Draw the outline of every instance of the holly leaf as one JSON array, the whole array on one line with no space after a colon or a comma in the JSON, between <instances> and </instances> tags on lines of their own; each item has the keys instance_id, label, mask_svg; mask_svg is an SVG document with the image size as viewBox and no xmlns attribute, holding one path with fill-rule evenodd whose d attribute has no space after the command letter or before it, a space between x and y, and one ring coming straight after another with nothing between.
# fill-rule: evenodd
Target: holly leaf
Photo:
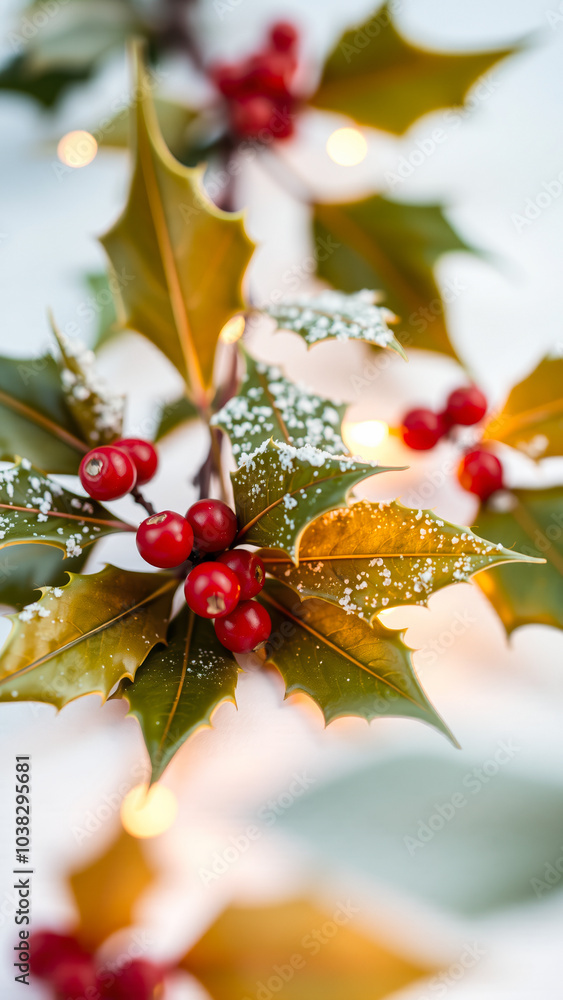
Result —
<instances>
[{"instance_id":1,"label":"holly leaf","mask_svg":"<svg viewBox=\"0 0 563 1000\"><path fill-rule=\"evenodd\" d=\"M215 353L220 332L227 320L243 308L242 280L254 246L245 232L241 213L226 213L216 208L205 193L202 182L205 167L186 168L175 160L164 143L156 117L147 74L137 45L134 50L136 91L134 169L128 202L123 214L114 227L101 239L117 273L124 269L135 278L119 289L126 325L142 333L166 355L187 381L198 404L206 405L212 378Z\"/></svg>"},{"instance_id":2,"label":"holly leaf","mask_svg":"<svg viewBox=\"0 0 563 1000\"><path fill-rule=\"evenodd\" d=\"M230 1000L234 997L266 996L270 993L260 989L262 984L284 979L283 996L293 1000L381 1000L436 970L408 960L391 951L387 945L367 936L354 915L360 911L350 901L340 902L330 909L322 910L305 899L294 899L267 906L228 907L181 961L181 966L196 977L212 1000Z\"/></svg>"},{"instance_id":3,"label":"holly leaf","mask_svg":"<svg viewBox=\"0 0 563 1000\"><path fill-rule=\"evenodd\" d=\"M136 902L155 879L139 840L122 831L107 852L71 875L69 879L79 917L78 937L85 948L93 952L99 948L109 936L132 925Z\"/></svg>"},{"instance_id":4,"label":"holly leaf","mask_svg":"<svg viewBox=\"0 0 563 1000\"><path fill-rule=\"evenodd\" d=\"M32 466L25 459L7 469L0 471L0 549L23 543L42 543L62 549L67 556L79 556L82 550L104 536L116 532L135 530L130 526L116 518L102 506L92 499L79 497L67 490Z\"/></svg>"},{"instance_id":5,"label":"holly leaf","mask_svg":"<svg viewBox=\"0 0 563 1000\"><path fill-rule=\"evenodd\" d=\"M423 692L412 666L410 651L404 644L400 633L388 629L375 619L372 625L356 616L323 600L311 599L301 601L294 591L277 581L268 581L259 598L272 619L272 633L266 648L268 661L275 665L284 679L287 696L297 691L307 694L320 706L327 724L342 716L358 716L368 721L380 717L401 717L418 719L427 723L444 734L455 744L454 738Z\"/></svg>"},{"instance_id":6,"label":"holly leaf","mask_svg":"<svg viewBox=\"0 0 563 1000\"><path fill-rule=\"evenodd\" d=\"M447 333L443 302L433 274L433 267L441 256L449 251L471 249L457 234L446 219L440 206L399 203L377 195L362 200L337 204L317 204L314 208L314 225L316 238L327 242L334 250L319 262L318 274L334 286L352 292L365 288L379 288L385 293L385 303L401 320L398 338L403 346L437 351L453 357L458 357Z\"/></svg>"},{"instance_id":7,"label":"holly leaf","mask_svg":"<svg viewBox=\"0 0 563 1000\"><path fill-rule=\"evenodd\" d=\"M23 94L32 97L41 103L44 108L50 109L55 105L68 88L75 84L88 80L94 72L94 65L59 67L38 66L30 53L22 53L15 56L5 64L0 73L0 89Z\"/></svg>"},{"instance_id":8,"label":"holly leaf","mask_svg":"<svg viewBox=\"0 0 563 1000\"><path fill-rule=\"evenodd\" d=\"M530 557L546 561L541 565L506 567L502 566L478 577L477 582L495 608L509 633L524 624L543 624L563 628L563 486L540 490L514 490L509 493L499 493L479 510L476 523L479 531L507 546L513 546Z\"/></svg>"},{"instance_id":9,"label":"holly leaf","mask_svg":"<svg viewBox=\"0 0 563 1000\"><path fill-rule=\"evenodd\" d=\"M260 554L269 573L295 589L303 597L317 597L338 604L347 612L369 620L383 609L407 604L426 605L431 594L450 584L468 581L475 573L503 562L530 561L526 557L480 538L470 531L443 520L430 511L412 510L395 501L388 504L360 501L348 507L330 511L310 523L301 536L298 568L284 553L262 550Z\"/></svg>"},{"instance_id":10,"label":"holly leaf","mask_svg":"<svg viewBox=\"0 0 563 1000\"><path fill-rule=\"evenodd\" d=\"M49 355L38 358L0 358L0 459L12 459L17 455L24 455L34 464L46 471L64 474L76 474L80 461L89 448L81 438L81 432L69 409L61 383L58 366L53 358Z\"/></svg>"},{"instance_id":11,"label":"holly leaf","mask_svg":"<svg viewBox=\"0 0 563 1000\"><path fill-rule=\"evenodd\" d=\"M71 575L69 584L62 588L44 588L41 599L26 607L18 614L9 616L13 626L0 653L0 701L41 701L51 703L60 708L81 695L98 692L104 701L123 676L131 679L154 645L165 640L171 604L178 580L162 574L130 572L108 566L94 575Z\"/></svg>"},{"instance_id":12,"label":"holly leaf","mask_svg":"<svg viewBox=\"0 0 563 1000\"><path fill-rule=\"evenodd\" d=\"M239 530L236 542L284 550L296 563L300 537L308 522L330 509L346 504L346 496L353 486L369 476L390 470L375 463L363 463L347 456L336 457L309 446L297 449L290 445L271 441L266 441L254 452L241 456L239 469L231 475Z\"/></svg>"},{"instance_id":13,"label":"holly leaf","mask_svg":"<svg viewBox=\"0 0 563 1000\"><path fill-rule=\"evenodd\" d=\"M196 615L185 607L171 624L166 648L158 648L151 653L138 673L133 684L123 688L120 693L130 704L130 713L139 720L151 761L153 781L159 779L170 761L187 739L200 728L211 725L211 717L216 708L225 701L235 703L235 691L238 668L233 656L217 640L212 623Z\"/></svg>"},{"instance_id":14,"label":"holly leaf","mask_svg":"<svg viewBox=\"0 0 563 1000\"><path fill-rule=\"evenodd\" d=\"M500 412L494 415L484 428L483 436L485 440L496 440L520 450L533 459L538 460L546 457L563 455L563 358L545 358L532 373L514 387Z\"/></svg>"},{"instance_id":15,"label":"holly leaf","mask_svg":"<svg viewBox=\"0 0 563 1000\"><path fill-rule=\"evenodd\" d=\"M313 106L347 115L359 123L401 135L421 116L439 108L462 105L469 90L477 79L500 60L513 53L514 49L503 49L472 53L444 53L412 46L393 27L390 4L386 4L365 22L344 33L327 59L318 91L308 100Z\"/></svg>"},{"instance_id":16,"label":"holly leaf","mask_svg":"<svg viewBox=\"0 0 563 1000\"><path fill-rule=\"evenodd\" d=\"M176 429L181 425L194 419L199 416L199 412L197 408L185 395L173 401L164 404L160 412L155 438L157 442Z\"/></svg>"},{"instance_id":17,"label":"holly leaf","mask_svg":"<svg viewBox=\"0 0 563 1000\"><path fill-rule=\"evenodd\" d=\"M305 388L286 379L279 369L256 361L245 352L246 373L237 395L231 398L211 420L212 425L220 426L230 438L234 457L251 453L270 438L299 448L309 445L333 455L344 455L347 451L341 437L341 426L347 406L339 404L315 395Z\"/></svg>"},{"instance_id":18,"label":"holly leaf","mask_svg":"<svg viewBox=\"0 0 563 1000\"><path fill-rule=\"evenodd\" d=\"M198 112L194 109L170 99L155 97L154 104L156 115L162 135L164 141L174 156L182 162L187 149L190 145L188 139L188 128L198 119ZM126 107L118 112L104 128L100 146L105 147L123 149L128 147L133 124L130 107Z\"/></svg>"},{"instance_id":19,"label":"holly leaf","mask_svg":"<svg viewBox=\"0 0 563 1000\"><path fill-rule=\"evenodd\" d=\"M105 272L87 274L84 279L91 294L84 305L84 309L89 318L97 318L97 328L92 343L93 350L97 351L115 337L121 330L119 324L112 291L110 285L110 276Z\"/></svg>"},{"instance_id":20,"label":"holly leaf","mask_svg":"<svg viewBox=\"0 0 563 1000\"><path fill-rule=\"evenodd\" d=\"M52 329L61 353L61 365L60 376L68 407L80 429L81 435L91 447L107 444L119 439L122 435L123 423L124 399L110 394L105 384L96 371L95 355L76 338L72 341L60 332L53 322Z\"/></svg>"},{"instance_id":21,"label":"holly leaf","mask_svg":"<svg viewBox=\"0 0 563 1000\"><path fill-rule=\"evenodd\" d=\"M360 340L379 347L390 348L406 359L406 354L387 324L396 320L396 316L386 308L376 305L376 293L365 289L350 295L331 289L326 289L315 296L305 296L266 307L266 312L276 320L278 329L290 330L298 333L309 347L319 342L334 339L341 341Z\"/></svg>"},{"instance_id":22,"label":"holly leaf","mask_svg":"<svg viewBox=\"0 0 563 1000\"><path fill-rule=\"evenodd\" d=\"M35 545L13 545L0 549L0 603L21 611L25 605L33 602L35 598L34 592L46 586L62 588L68 581L68 573L80 573L89 554L84 548L78 556L69 557L53 546L44 544Z\"/></svg>"}]
</instances>

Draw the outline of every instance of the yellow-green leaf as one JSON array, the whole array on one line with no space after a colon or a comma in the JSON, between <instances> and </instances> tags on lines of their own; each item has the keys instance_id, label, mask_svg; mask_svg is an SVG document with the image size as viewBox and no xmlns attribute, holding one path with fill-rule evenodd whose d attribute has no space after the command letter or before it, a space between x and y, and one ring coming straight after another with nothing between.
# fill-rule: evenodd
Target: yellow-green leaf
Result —
<instances>
[{"instance_id":1,"label":"yellow-green leaf","mask_svg":"<svg viewBox=\"0 0 563 1000\"><path fill-rule=\"evenodd\" d=\"M25 458L15 465L0 472L0 548L27 543L43 543L62 549L68 556L79 556L82 550L105 535L115 532L133 530L130 526L115 517L97 502L89 498L79 497L64 489L59 484L36 469Z\"/></svg>"},{"instance_id":2,"label":"yellow-green leaf","mask_svg":"<svg viewBox=\"0 0 563 1000\"><path fill-rule=\"evenodd\" d=\"M164 142L176 158L183 161L183 157L189 144L187 133L189 126L194 123L198 115L198 111L170 99L155 97L154 102L155 111ZM120 148L126 148L129 144L133 124L130 106L117 112L104 128L100 143L101 147Z\"/></svg>"},{"instance_id":3,"label":"yellow-green leaf","mask_svg":"<svg viewBox=\"0 0 563 1000\"><path fill-rule=\"evenodd\" d=\"M334 455L344 455L347 451L341 437L341 424L347 407L315 395L303 386L291 382L284 377L280 369L258 362L245 352L246 373L237 395L231 398L212 419L211 423L222 428L230 438L233 454L237 459L243 453L249 454L271 438L298 448L308 445Z\"/></svg>"},{"instance_id":4,"label":"yellow-green leaf","mask_svg":"<svg viewBox=\"0 0 563 1000\"><path fill-rule=\"evenodd\" d=\"M503 562L528 561L528 557L511 551L476 536L469 529L456 526L438 517L432 511L412 510L395 501L389 504L360 501L348 507L331 511L310 523L301 537L298 568L283 553L264 550L260 553L268 572L306 597L317 597L338 604L346 610L369 620L383 609L408 604L426 605L431 594L452 583L467 582L473 574Z\"/></svg>"},{"instance_id":5,"label":"yellow-green leaf","mask_svg":"<svg viewBox=\"0 0 563 1000\"><path fill-rule=\"evenodd\" d=\"M267 659L277 667L285 682L287 695L299 691L309 695L320 707L327 723L344 716L358 716L369 721L378 717L402 717L418 719L431 725L455 742L448 728L427 699L414 672L409 649L403 643L401 634L386 628L376 619L372 624L325 601L313 598L301 601L293 590L276 581L268 581L259 598L268 611L272 620L272 633L266 647Z\"/></svg>"},{"instance_id":6,"label":"yellow-green leaf","mask_svg":"<svg viewBox=\"0 0 563 1000\"><path fill-rule=\"evenodd\" d=\"M53 322L52 328L61 353L61 382L68 406L79 428L82 436L91 447L108 444L122 437L124 402L123 397L112 396L103 381L96 372L95 355L77 339L72 341L58 330Z\"/></svg>"},{"instance_id":7,"label":"yellow-green leaf","mask_svg":"<svg viewBox=\"0 0 563 1000\"><path fill-rule=\"evenodd\" d=\"M199 413L197 409L187 397L183 396L171 402L163 405L159 415L158 424L154 440L159 441L178 427L198 417Z\"/></svg>"},{"instance_id":8,"label":"yellow-green leaf","mask_svg":"<svg viewBox=\"0 0 563 1000\"><path fill-rule=\"evenodd\" d=\"M485 440L496 440L516 448L532 458L538 460L546 457L563 455L563 358L545 358L531 374L513 388L500 412L492 417L485 427L483 436Z\"/></svg>"},{"instance_id":9,"label":"yellow-green leaf","mask_svg":"<svg viewBox=\"0 0 563 1000\"><path fill-rule=\"evenodd\" d=\"M60 707L83 694L98 693L105 699L122 677L132 678L154 645L165 640L171 604L178 580L162 574L129 572L108 565L103 571L92 575L71 575L69 584L62 588L44 588L41 599L11 617L12 628L4 646L0 651L0 701L45 701Z\"/></svg>"},{"instance_id":10,"label":"yellow-green leaf","mask_svg":"<svg viewBox=\"0 0 563 1000\"><path fill-rule=\"evenodd\" d=\"M318 90L309 100L314 106L348 115L360 124L371 126L397 134L403 134L417 118L433 110L463 104L467 93L476 80L496 63L512 53L513 48L469 53L464 52L446 53L416 47L408 43L392 25L391 6L387 4L365 22L344 33L328 58Z\"/></svg>"},{"instance_id":11,"label":"yellow-green leaf","mask_svg":"<svg viewBox=\"0 0 563 1000\"><path fill-rule=\"evenodd\" d=\"M298 333L309 347L320 342L333 339L340 341L360 340L378 347L390 348L406 359L406 353L387 325L398 318L386 308L376 305L377 293L364 289L353 294L347 294L331 289L326 289L314 296L305 296L269 306L266 311L276 320L278 329L287 329Z\"/></svg>"},{"instance_id":12,"label":"yellow-green leaf","mask_svg":"<svg viewBox=\"0 0 563 1000\"><path fill-rule=\"evenodd\" d=\"M69 881L78 912L79 920L77 935L82 944L91 951L97 950L111 934L129 927L133 922L135 907L139 899L155 878L139 841L122 830L116 841L112 843L108 851L71 875Z\"/></svg>"},{"instance_id":13,"label":"yellow-green leaf","mask_svg":"<svg viewBox=\"0 0 563 1000\"><path fill-rule=\"evenodd\" d=\"M297 449L290 445L266 441L254 452L242 456L240 468L231 476L239 528L237 542L281 549L295 561L301 534L309 522L326 511L345 504L347 495L353 486L369 476L390 470L373 463L363 463L347 456L336 457L309 446Z\"/></svg>"},{"instance_id":14,"label":"yellow-green leaf","mask_svg":"<svg viewBox=\"0 0 563 1000\"><path fill-rule=\"evenodd\" d=\"M26 605L34 601L37 596L34 592L45 586L54 587L63 587L68 581L68 573L80 573L91 550L83 549L78 556L68 557L57 548L47 544L34 545L13 545L0 549L0 605L4 605L20 610Z\"/></svg>"},{"instance_id":15,"label":"yellow-green leaf","mask_svg":"<svg viewBox=\"0 0 563 1000\"><path fill-rule=\"evenodd\" d=\"M0 459L12 459L16 456L24 456L44 471L66 474L75 474L83 456L88 450L88 445L84 442L79 428L69 408L62 388L58 366L54 359L48 355L37 358L0 358Z\"/></svg>"},{"instance_id":16,"label":"yellow-green leaf","mask_svg":"<svg viewBox=\"0 0 563 1000\"><path fill-rule=\"evenodd\" d=\"M373 196L362 200L337 204L317 204L314 209L314 224L316 237L329 242L334 249L319 265L319 275L335 287L351 292L367 288L381 289L384 294L384 304L399 316L398 339L405 349L411 347L437 351L456 358L456 353L447 333L443 302L432 270L438 259L449 251L470 249L449 224L440 206L407 204L389 200L380 196ZM449 290L450 297L459 294L455 287Z\"/></svg>"},{"instance_id":17,"label":"yellow-green leaf","mask_svg":"<svg viewBox=\"0 0 563 1000\"><path fill-rule=\"evenodd\" d=\"M128 202L123 215L101 240L117 272L124 268L134 279L119 289L126 324L146 336L170 359L187 381L198 404L206 405L212 379L215 351L221 329L228 319L243 308L242 280L254 247L245 231L241 214L226 213L216 208L205 193L202 184L204 168L187 169L175 160L165 145L157 123L146 72L137 46L135 50L135 77L136 87L134 168Z\"/></svg>"},{"instance_id":18,"label":"yellow-green leaf","mask_svg":"<svg viewBox=\"0 0 563 1000\"><path fill-rule=\"evenodd\" d=\"M131 712L139 721L149 753L153 770L153 780L159 779L171 759L189 737L200 728L210 725L213 712L222 702L229 701L235 704L235 691L238 668L233 656L217 639L211 622L195 615L185 607L171 624L166 648L154 649L138 672L133 684L125 687L122 693L129 703Z\"/></svg>"},{"instance_id":19,"label":"yellow-green leaf","mask_svg":"<svg viewBox=\"0 0 563 1000\"><path fill-rule=\"evenodd\" d=\"M233 906L223 912L184 958L181 966L196 977L212 1000L227 1000L256 997L266 1000L278 995L278 984L284 980L279 992L280 1000L381 1000L400 991L437 970L406 958L389 949L388 945L367 935L358 906L349 900L341 900L321 910L306 899L291 900L265 906ZM275 992L268 987L270 980Z\"/></svg>"},{"instance_id":20,"label":"yellow-green leaf","mask_svg":"<svg viewBox=\"0 0 563 1000\"><path fill-rule=\"evenodd\" d=\"M544 564L527 566L501 566L477 577L477 582L497 611L509 633L523 624L543 624L563 628L563 486L540 490L518 490L498 494L478 511L475 529L508 547L514 547L532 558L546 559Z\"/></svg>"}]
</instances>

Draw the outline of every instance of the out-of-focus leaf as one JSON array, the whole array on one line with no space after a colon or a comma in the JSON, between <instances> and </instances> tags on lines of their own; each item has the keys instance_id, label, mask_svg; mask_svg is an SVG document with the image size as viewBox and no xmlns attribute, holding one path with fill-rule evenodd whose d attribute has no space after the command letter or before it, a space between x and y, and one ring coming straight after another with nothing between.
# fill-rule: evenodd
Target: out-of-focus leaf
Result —
<instances>
[{"instance_id":1,"label":"out-of-focus leaf","mask_svg":"<svg viewBox=\"0 0 563 1000\"><path fill-rule=\"evenodd\" d=\"M0 89L23 94L38 100L46 109L54 106L65 91L73 85L88 80L94 71L94 65L55 68L35 67L33 59L26 54L19 54L9 61L0 71Z\"/></svg>"},{"instance_id":2,"label":"out-of-focus leaf","mask_svg":"<svg viewBox=\"0 0 563 1000\"><path fill-rule=\"evenodd\" d=\"M298 333L309 347L317 343L333 339L340 341L360 340L379 347L390 348L406 358L405 352L387 324L397 319L389 309L376 305L376 293L367 289L349 295L332 289L325 289L316 296L302 297L270 306L265 310L276 320L278 329L286 329Z\"/></svg>"},{"instance_id":3,"label":"out-of-focus leaf","mask_svg":"<svg viewBox=\"0 0 563 1000\"><path fill-rule=\"evenodd\" d=\"M160 415L156 433L155 440L159 441L178 427L184 423L191 421L199 416L199 412L196 406L187 397L183 396L178 399L163 405Z\"/></svg>"},{"instance_id":4,"label":"out-of-focus leaf","mask_svg":"<svg viewBox=\"0 0 563 1000\"><path fill-rule=\"evenodd\" d=\"M563 879L556 886L552 873L561 853L561 830L563 826L563 802L560 785L543 783L535 773L530 779L518 772L526 750L518 738L499 737L497 728L480 756L466 753L439 758L419 753L373 763L312 789L309 794L295 801L278 822L308 845L320 880L325 872L333 880L340 870L380 898L382 885L423 905L437 907L442 921L449 911L467 918L481 917L500 909L525 904L535 907L563 885ZM421 997L440 996L438 987L421 991Z\"/></svg>"},{"instance_id":5,"label":"out-of-focus leaf","mask_svg":"<svg viewBox=\"0 0 563 1000\"><path fill-rule=\"evenodd\" d=\"M316 236L334 248L319 264L319 275L336 287L352 292L365 288L379 288L385 293L385 303L400 319L397 337L403 346L438 351L456 358L456 353L447 333L443 302L433 274L434 263L444 254L451 251L471 249L457 234L446 219L439 205L417 205L395 202L376 195L362 200L338 204L316 204L314 211L314 224Z\"/></svg>"},{"instance_id":6,"label":"out-of-focus leaf","mask_svg":"<svg viewBox=\"0 0 563 1000\"><path fill-rule=\"evenodd\" d=\"M462 105L469 90L479 77L500 60L511 54L514 48L472 53L444 53L416 47L405 41L392 24L391 6L387 4L365 22L344 33L328 58L318 90L309 100L314 106L348 115L360 124L376 127L399 135L405 132L417 118L435 109Z\"/></svg>"},{"instance_id":7,"label":"out-of-focus leaf","mask_svg":"<svg viewBox=\"0 0 563 1000\"><path fill-rule=\"evenodd\" d=\"M60 332L53 323L52 328L61 352L61 381L68 406L84 438L91 447L110 443L122 437L124 399L110 394L105 384L97 373L95 365L95 355L78 340L72 341Z\"/></svg>"},{"instance_id":8,"label":"out-of-focus leaf","mask_svg":"<svg viewBox=\"0 0 563 1000\"><path fill-rule=\"evenodd\" d=\"M342 716L358 716L368 721L380 717L396 717L413 718L426 722L455 742L448 728L427 699L415 675L409 650L402 641L400 633L388 629L376 619L373 625L323 600L309 599L301 602L295 592L276 581L268 581L259 598L268 611L272 620L272 635L266 647L268 660L278 668L285 682L287 694L299 691L309 695L320 707L327 723Z\"/></svg>"},{"instance_id":9,"label":"out-of-focus leaf","mask_svg":"<svg viewBox=\"0 0 563 1000\"><path fill-rule=\"evenodd\" d=\"M210 725L213 712L222 702L229 701L235 704L235 691L238 668L233 656L217 639L211 622L196 615L185 607L171 624L166 648L155 649L148 657L132 685L123 688L123 695L129 703L131 712L139 721L149 753L153 770L153 780L158 780L172 758L189 736L201 728Z\"/></svg>"},{"instance_id":10,"label":"out-of-focus leaf","mask_svg":"<svg viewBox=\"0 0 563 1000\"><path fill-rule=\"evenodd\" d=\"M88 451L88 446L81 438L81 433L70 411L62 388L58 366L51 356L37 358L0 358L0 459L13 459L16 455L23 456L44 471L65 474L76 474L83 455Z\"/></svg>"},{"instance_id":11,"label":"out-of-focus leaf","mask_svg":"<svg viewBox=\"0 0 563 1000\"><path fill-rule=\"evenodd\" d=\"M483 435L485 440L496 440L516 448L536 460L546 457L563 455L563 358L545 358L531 374L513 388L501 411L493 416L485 426Z\"/></svg>"},{"instance_id":12,"label":"out-of-focus leaf","mask_svg":"<svg viewBox=\"0 0 563 1000\"><path fill-rule=\"evenodd\" d=\"M84 946L94 951L112 934L130 926L133 921L135 907L140 897L154 880L154 874L148 863L139 840L122 831L106 853L85 867L73 873L69 879L79 916L78 937Z\"/></svg>"},{"instance_id":13,"label":"out-of-focus leaf","mask_svg":"<svg viewBox=\"0 0 563 1000\"><path fill-rule=\"evenodd\" d=\"M134 678L135 672L155 645L165 639L171 604L177 580L163 574L130 572L109 566L94 575L71 575L70 582L61 589L45 589L39 600L11 618L13 628L0 652L0 701L45 701L60 707L83 694L98 693L105 699L122 677Z\"/></svg>"},{"instance_id":14,"label":"out-of-focus leaf","mask_svg":"<svg viewBox=\"0 0 563 1000\"><path fill-rule=\"evenodd\" d=\"M115 532L132 530L130 526L116 518L96 501L76 496L31 466L26 459L17 464L0 472L0 549L27 543L44 543L61 549L69 556L79 556L82 550L104 536Z\"/></svg>"},{"instance_id":15,"label":"out-of-focus leaf","mask_svg":"<svg viewBox=\"0 0 563 1000\"><path fill-rule=\"evenodd\" d=\"M393 952L385 945L367 936L356 916L362 908L352 900L341 900L330 909L322 910L305 899L294 899L280 904L251 907L231 907L225 911L185 957L181 965L201 982L212 1000L274 995L267 985L270 979L277 986L283 974L283 986L279 995L285 1000L381 1000L434 971Z\"/></svg>"},{"instance_id":16,"label":"out-of-focus leaf","mask_svg":"<svg viewBox=\"0 0 563 1000\"><path fill-rule=\"evenodd\" d=\"M242 280L254 246L246 234L241 214L227 213L216 208L205 193L202 184L203 168L192 169L184 167L174 159L164 143L157 123L146 72L138 46L135 50L136 94L140 95L135 108L136 141L133 178L125 211L114 227L103 237L102 242L117 272L124 268L134 279L119 289L126 324L146 336L166 355L186 379L198 404L207 405L217 343L222 328L229 318L243 308Z\"/></svg>"},{"instance_id":17,"label":"out-of-focus leaf","mask_svg":"<svg viewBox=\"0 0 563 1000\"><path fill-rule=\"evenodd\" d=\"M89 550L83 550L79 556L66 557L57 549L49 544L8 546L0 550L0 604L4 604L19 611L26 605L32 602L41 595L33 592L43 587L63 587L68 581L68 573L80 573L89 554Z\"/></svg>"},{"instance_id":18,"label":"out-of-focus leaf","mask_svg":"<svg viewBox=\"0 0 563 1000\"><path fill-rule=\"evenodd\" d=\"M347 495L352 487L369 476L391 470L369 463L363 463L346 456L335 457L308 446L298 449L290 445L271 441L265 441L254 453L242 456L240 468L231 476L239 528L237 542L284 550L295 562L301 533L309 522L326 511L345 504Z\"/></svg>"},{"instance_id":19,"label":"out-of-focus leaf","mask_svg":"<svg viewBox=\"0 0 563 1000\"><path fill-rule=\"evenodd\" d=\"M543 565L522 566L502 566L478 577L477 582L497 611L509 633L521 625L537 623L563 628L563 486L540 490L515 490L508 494L502 493L479 509L475 529L508 547L513 547L529 556L547 560ZM501 503L504 509L497 509Z\"/></svg>"},{"instance_id":20,"label":"out-of-focus leaf","mask_svg":"<svg viewBox=\"0 0 563 1000\"><path fill-rule=\"evenodd\" d=\"M309 524L302 536L299 549L299 567L294 566L288 557L279 552L262 550L260 554L268 572L299 592L302 597L312 596L336 603L347 611L369 620L382 609L408 604L426 605L431 594L452 583L467 582L473 574L503 562L524 561L528 558L478 537L470 531L438 518L432 511L411 510L394 501L389 504L360 501L348 507L330 511Z\"/></svg>"},{"instance_id":21,"label":"out-of-focus leaf","mask_svg":"<svg viewBox=\"0 0 563 1000\"><path fill-rule=\"evenodd\" d=\"M193 109L172 100L155 97L154 106L159 126L165 143L175 157L181 160L186 148L186 134L188 127L197 118L198 112ZM101 147L120 148L128 148L134 123L131 119L130 107L126 107L121 110L105 125L100 140Z\"/></svg>"},{"instance_id":22,"label":"out-of-focus leaf","mask_svg":"<svg viewBox=\"0 0 563 1000\"><path fill-rule=\"evenodd\" d=\"M88 299L82 305L82 316L87 319L95 319L97 324L92 346L95 351L102 347L116 336L121 330L119 324L113 296L110 286L110 279L106 272L88 274L85 279L91 293ZM112 280L117 280L114 275Z\"/></svg>"},{"instance_id":23,"label":"out-of-focus leaf","mask_svg":"<svg viewBox=\"0 0 563 1000\"><path fill-rule=\"evenodd\" d=\"M236 458L244 453L249 454L271 438L298 448L308 445L334 455L344 455L347 451L341 437L341 425L347 407L315 395L303 386L290 382L279 369L256 361L249 355L245 353L246 373L237 395L231 398L212 419L212 424L221 427L230 438L233 454Z\"/></svg>"}]
</instances>

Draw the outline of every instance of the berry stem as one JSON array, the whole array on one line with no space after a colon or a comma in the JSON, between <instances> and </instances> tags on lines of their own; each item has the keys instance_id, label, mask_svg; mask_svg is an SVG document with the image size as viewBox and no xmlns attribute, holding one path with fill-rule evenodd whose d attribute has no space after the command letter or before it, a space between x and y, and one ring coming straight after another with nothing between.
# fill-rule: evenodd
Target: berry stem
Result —
<instances>
[{"instance_id":1,"label":"berry stem","mask_svg":"<svg viewBox=\"0 0 563 1000\"><path fill-rule=\"evenodd\" d=\"M134 487L131 491L131 495L136 503L140 504L145 510L149 516L154 516L157 512L154 506L147 500L143 496L141 492L138 487Z\"/></svg>"}]
</instances>

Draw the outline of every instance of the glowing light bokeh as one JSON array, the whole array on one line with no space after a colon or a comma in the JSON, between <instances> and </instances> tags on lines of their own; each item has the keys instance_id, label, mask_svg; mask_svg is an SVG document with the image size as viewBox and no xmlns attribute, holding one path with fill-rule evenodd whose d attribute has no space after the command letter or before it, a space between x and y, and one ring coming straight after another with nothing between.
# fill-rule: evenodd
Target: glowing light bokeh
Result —
<instances>
[{"instance_id":1,"label":"glowing light bokeh","mask_svg":"<svg viewBox=\"0 0 563 1000\"><path fill-rule=\"evenodd\" d=\"M357 128L345 127L333 132L327 141L326 148L329 157L336 163L343 166L355 166L366 158L368 148L366 140L362 133Z\"/></svg>"},{"instance_id":2,"label":"glowing light bokeh","mask_svg":"<svg viewBox=\"0 0 563 1000\"><path fill-rule=\"evenodd\" d=\"M170 828L176 817L178 809L178 805L176 797L170 789L159 784L155 784L149 790L147 784L141 784L131 789L121 804L121 819L124 829L133 836L140 838L148 838L156 836L164 832Z\"/></svg>"},{"instance_id":3,"label":"glowing light bokeh","mask_svg":"<svg viewBox=\"0 0 563 1000\"><path fill-rule=\"evenodd\" d=\"M238 315L233 317L225 324L220 333L220 340L224 343L228 344L233 343L240 339L244 332L246 322L243 316Z\"/></svg>"},{"instance_id":4,"label":"glowing light bokeh","mask_svg":"<svg viewBox=\"0 0 563 1000\"><path fill-rule=\"evenodd\" d=\"M377 457L377 451L387 438L389 433L388 425L383 421L377 420L367 420L359 422L344 422L342 430L343 440L352 454L369 459Z\"/></svg>"},{"instance_id":5,"label":"glowing light bokeh","mask_svg":"<svg viewBox=\"0 0 563 1000\"><path fill-rule=\"evenodd\" d=\"M59 160L67 166L74 168L81 168L92 162L96 155L98 150L98 145L94 136L87 131L77 130L68 133L61 138L57 147L57 152Z\"/></svg>"}]
</instances>

